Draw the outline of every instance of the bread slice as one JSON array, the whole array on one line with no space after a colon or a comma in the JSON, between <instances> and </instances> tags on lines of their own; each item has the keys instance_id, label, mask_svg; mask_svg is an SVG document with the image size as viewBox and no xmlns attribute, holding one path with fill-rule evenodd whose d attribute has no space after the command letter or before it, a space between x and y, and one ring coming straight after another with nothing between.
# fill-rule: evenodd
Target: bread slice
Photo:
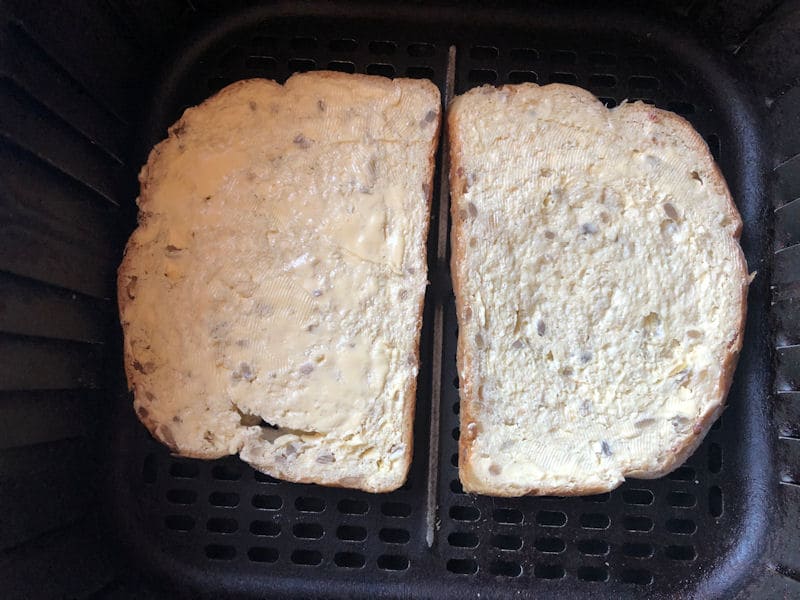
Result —
<instances>
[{"instance_id":1,"label":"bread slice","mask_svg":"<svg viewBox=\"0 0 800 600\"><path fill-rule=\"evenodd\" d=\"M614 489L627 477L656 478L676 468L691 454L721 411L742 342L749 279L739 243L741 221L724 180L702 139L683 118L638 102L609 110L587 91L566 85L522 85L473 89L453 102L448 115L452 209L452 267L459 328L458 355L461 400L460 477L466 491L499 496L592 494Z\"/></svg>"},{"instance_id":2,"label":"bread slice","mask_svg":"<svg viewBox=\"0 0 800 600\"><path fill-rule=\"evenodd\" d=\"M266 79L233 83L198 107L188 109L152 152L140 175L139 225L130 238L118 276L118 297L124 334L125 367L137 414L153 435L180 455L210 459L236 453L257 469L278 478L380 492L396 489L404 482L411 459L419 335L426 278L426 243L435 152L441 112L439 90L429 81L317 72L292 76L283 86Z\"/></svg>"}]
</instances>

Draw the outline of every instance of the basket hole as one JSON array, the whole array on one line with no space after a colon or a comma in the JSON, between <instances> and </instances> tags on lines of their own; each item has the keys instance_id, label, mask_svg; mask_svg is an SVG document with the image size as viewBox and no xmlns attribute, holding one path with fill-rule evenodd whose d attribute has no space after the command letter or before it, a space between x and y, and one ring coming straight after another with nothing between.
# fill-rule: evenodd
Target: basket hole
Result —
<instances>
[{"instance_id":1,"label":"basket hole","mask_svg":"<svg viewBox=\"0 0 800 600\"><path fill-rule=\"evenodd\" d=\"M696 110L695 106L691 103L678 101L674 101L667 104L667 109L683 116L686 116L694 114Z\"/></svg>"},{"instance_id":2,"label":"basket hole","mask_svg":"<svg viewBox=\"0 0 800 600\"><path fill-rule=\"evenodd\" d=\"M630 89L633 89L647 91L655 91L660 87L660 83L657 78L648 76L631 76L628 81L628 85Z\"/></svg>"},{"instance_id":3,"label":"basket hole","mask_svg":"<svg viewBox=\"0 0 800 600\"><path fill-rule=\"evenodd\" d=\"M712 442L709 446L708 455L708 468L711 473L719 473L722 469L723 462L722 449L720 445Z\"/></svg>"},{"instance_id":4,"label":"basket hole","mask_svg":"<svg viewBox=\"0 0 800 600\"><path fill-rule=\"evenodd\" d=\"M327 64L328 69L335 71L346 73L355 73L355 63L348 61L332 61Z\"/></svg>"},{"instance_id":5,"label":"basket hole","mask_svg":"<svg viewBox=\"0 0 800 600\"><path fill-rule=\"evenodd\" d=\"M648 532L652 530L654 526L654 522L651 518L642 516L625 516L623 519L623 527L625 530L639 532Z\"/></svg>"},{"instance_id":6,"label":"basket hole","mask_svg":"<svg viewBox=\"0 0 800 600\"><path fill-rule=\"evenodd\" d=\"M382 555L378 557L377 564L378 568L383 570L400 571L408 569L409 565L409 560L406 556L400 555Z\"/></svg>"},{"instance_id":7,"label":"basket hole","mask_svg":"<svg viewBox=\"0 0 800 600\"><path fill-rule=\"evenodd\" d=\"M722 492L718 486L712 486L709 490L709 512L714 517L720 517L723 513L724 508Z\"/></svg>"},{"instance_id":8,"label":"basket hole","mask_svg":"<svg viewBox=\"0 0 800 600\"><path fill-rule=\"evenodd\" d=\"M365 557L361 554L349 552L339 552L334 555L334 562L337 566L345 568L351 568L355 569L364 567L365 563Z\"/></svg>"},{"instance_id":9,"label":"basket hole","mask_svg":"<svg viewBox=\"0 0 800 600\"><path fill-rule=\"evenodd\" d=\"M538 81L538 76L536 72L530 71L511 71L508 75L509 82L513 84L517 84L526 82L537 83Z\"/></svg>"},{"instance_id":10,"label":"basket hole","mask_svg":"<svg viewBox=\"0 0 800 600\"><path fill-rule=\"evenodd\" d=\"M276 39L277 38L258 35L253 37L250 41L250 45L251 47L270 52L275 52L278 47L278 43Z\"/></svg>"},{"instance_id":11,"label":"basket hole","mask_svg":"<svg viewBox=\"0 0 800 600\"><path fill-rule=\"evenodd\" d=\"M536 518L536 523L542 526L551 527L561 527L565 525L567 521L567 516L565 513L558 511L538 511Z\"/></svg>"},{"instance_id":12,"label":"basket hole","mask_svg":"<svg viewBox=\"0 0 800 600\"><path fill-rule=\"evenodd\" d=\"M252 522L249 529L251 533L258 536L275 537L279 535L281 531L281 527L276 523L269 521L264 521L258 520Z\"/></svg>"},{"instance_id":13,"label":"basket hole","mask_svg":"<svg viewBox=\"0 0 800 600\"><path fill-rule=\"evenodd\" d=\"M581 580L591 582L604 582L608 580L609 576L608 572L604 567L585 566L577 568L577 577Z\"/></svg>"},{"instance_id":14,"label":"basket hole","mask_svg":"<svg viewBox=\"0 0 800 600\"><path fill-rule=\"evenodd\" d=\"M509 56L513 61L527 63L535 61L539 59L539 53L536 49L530 48L512 48L509 52Z\"/></svg>"},{"instance_id":15,"label":"basket hole","mask_svg":"<svg viewBox=\"0 0 800 600\"><path fill-rule=\"evenodd\" d=\"M493 547L503 550L512 551L516 551L521 549L523 544L522 539L517 536L500 534L492 535L490 542Z\"/></svg>"},{"instance_id":16,"label":"basket hole","mask_svg":"<svg viewBox=\"0 0 800 600\"><path fill-rule=\"evenodd\" d=\"M345 541L362 541L366 539L367 535L367 531L364 527L347 525L343 525L338 528L336 534L338 539Z\"/></svg>"},{"instance_id":17,"label":"basket hole","mask_svg":"<svg viewBox=\"0 0 800 600\"><path fill-rule=\"evenodd\" d=\"M671 480L676 481L694 481L696 476L695 471L693 468L686 466L682 466L668 475L667 477Z\"/></svg>"},{"instance_id":18,"label":"basket hole","mask_svg":"<svg viewBox=\"0 0 800 600\"><path fill-rule=\"evenodd\" d=\"M610 498L610 493L606 492L606 493L592 495L581 497L582 501L586 502L595 503L602 503L607 502Z\"/></svg>"},{"instance_id":19,"label":"basket hole","mask_svg":"<svg viewBox=\"0 0 800 600\"><path fill-rule=\"evenodd\" d=\"M250 55L245 60L245 66L249 69L253 69L266 74L274 74L277 67L277 62L275 58L268 56Z\"/></svg>"},{"instance_id":20,"label":"basket hole","mask_svg":"<svg viewBox=\"0 0 800 600\"><path fill-rule=\"evenodd\" d=\"M555 553L555 554L563 552L566 548L566 543L562 540L558 538L553 538L548 537L544 538L539 538L534 541L534 547L541 552L548 553Z\"/></svg>"},{"instance_id":21,"label":"basket hole","mask_svg":"<svg viewBox=\"0 0 800 600\"><path fill-rule=\"evenodd\" d=\"M453 453L451 456L450 462L453 467L458 467L459 457L458 453Z\"/></svg>"},{"instance_id":22,"label":"basket hole","mask_svg":"<svg viewBox=\"0 0 800 600\"><path fill-rule=\"evenodd\" d=\"M426 57L433 56L436 52L436 47L432 44L427 44L424 42L416 42L412 44L409 44L406 50L409 56L420 57Z\"/></svg>"},{"instance_id":23,"label":"basket hole","mask_svg":"<svg viewBox=\"0 0 800 600\"><path fill-rule=\"evenodd\" d=\"M606 97L598 97L599 100L608 108L613 108L617 106L617 102L614 98Z\"/></svg>"},{"instance_id":24,"label":"basket hole","mask_svg":"<svg viewBox=\"0 0 800 600\"><path fill-rule=\"evenodd\" d=\"M589 79L589 85L595 87L613 87L617 84L617 80L615 76L610 74L592 74Z\"/></svg>"},{"instance_id":25,"label":"basket hole","mask_svg":"<svg viewBox=\"0 0 800 600\"><path fill-rule=\"evenodd\" d=\"M236 554L236 550L233 546L216 544L210 544L205 547L205 554L209 559L216 560L231 560L235 558Z\"/></svg>"},{"instance_id":26,"label":"basket hole","mask_svg":"<svg viewBox=\"0 0 800 600\"><path fill-rule=\"evenodd\" d=\"M390 517L404 518L411 516L412 508L410 504L399 502L386 502L381 505L381 511L383 515Z\"/></svg>"},{"instance_id":27,"label":"basket hole","mask_svg":"<svg viewBox=\"0 0 800 600\"><path fill-rule=\"evenodd\" d=\"M290 42L290 47L294 50L300 52L309 52L314 51L317 47L317 39L313 37L295 37Z\"/></svg>"},{"instance_id":28,"label":"basket hole","mask_svg":"<svg viewBox=\"0 0 800 600\"><path fill-rule=\"evenodd\" d=\"M295 501L295 508L301 512L320 513L325 510L325 503L324 499L315 497L298 497Z\"/></svg>"},{"instance_id":29,"label":"basket hole","mask_svg":"<svg viewBox=\"0 0 800 600\"><path fill-rule=\"evenodd\" d=\"M652 491L644 489L632 489L623 491L623 500L626 504L639 505L649 505L653 503L654 499L654 495Z\"/></svg>"},{"instance_id":30,"label":"basket hole","mask_svg":"<svg viewBox=\"0 0 800 600\"><path fill-rule=\"evenodd\" d=\"M588 60L591 64L596 65L604 65L609 66L617 64L617 57L611 54L602 52L593 52L588 55Z\"/></svg>"},{"instance_id":31,"label":"basket hole","mask_svg":"<svg viewBox=\"0 0 800 600\"><path fill-rule=\"evenodd\" d=\"M550 83L578 84L578 79L576 74L567 72L554 72L550 74L549 79Z\"/></svg>"},{"instance_id":32,"label":"basket hole","mask_svg":"<svg viewBox=\"0 0 800 600\"><path fill-rule=\"evenodd\" d=\"M206 526L207 530L211 532L228 534L236 532L238 529L238 525L237 520L225 518L211 518L207 521Z\"/></svg>"},{"instance_id":33,"label":"basket hole","mask_svg":"<svg viewBox=\"0 0 800 600\"><path fill-rule=\"evenodd\" d=\"M317 523L297 523L292 528L292 532L295 537L301 539L314 539L314 540L322 538L324 534L324 530L322 526Z\"/></svg>"},{"instance_id":34,"label":"basket hole","mask_svg":"<svg viewBox=\"0 0 800 600\"><path fill-rule=\"evenodd\" d=\"M499 52L497 48L493 46L484 46L480 45L478 46L471 46L469 54L470 58L476 60L492 60L498 58Z\"/></svg>"},{"instance_id":35,"label":"basket hole","mask_svg":"<svg viewBox=\"0 0 800 600\"><path fill-rule=\"evenodd\" d=\"M223 70L231 70L241 63L241 61L244 56L244 49L238 46L234 46L221 55L218 61L218 66Z\"/></svg>"},{"instance_id":36,"label":"basket hole","mask_svg":"<svg viewBox=\"0 0 800 600\"><path fill-rule=\"evenodd\" d=\"M379 63L374 63L367 66L366 72L371 75L377 75L386 77L390 78L395 76L395 70L393 66L389 64Z\"/></svg>"},{"instance_id":37,"label":"basket hole","mask_svg":"<svg viewBox=\"0 0 800 600\"><path fill-rule=\"evenodd\" d=\"M257 471L253 471L254 477L255 480L260 483L276 484L280 483L280 481L267 474Z\"/></svg>"},{"instance_id":38,"label":"basket hole","mask_svg":"<svg viewBox=\"0 0 800 600\"><path fill-rule=\"evenodd\" d=\"M656 64L656 60L653 56L645 55L632 55L628 57L629 66L633 70L639 70L646 71L654 68Z\"/></svg>"},{"instance_id":39,"label":"basket hole","mask_svg":"<svg viewBox=\"0 0 800 600\"><path fill-rule=\"evenodd\" d=\"M409 542L410 538L410 534L406 529L390 528L382 528L379 533L379 537L383 542L395 544L405 544Z\"/></svg>"},{"instance_id":40,"label":"basket hole","mask_svg":"<svg viewBox=\"0 0 800 600\"><path fill-rule=\"evenodd\" d=\"M196 502L197 496L197 492L193 490L183 489L175 489L167 491L166 496L167 500L171 503L176 504L188 505Z\"/></svg>"},{"instance_id":41,"label":"basket hole","mask_svg":"<svg viewBox=\"0 0 800 600\"><path fill-rule=\"evenodd\" d=\"M431 44L427 43L413 43L408 45L407 50L408 55L412 57L432 57L435 53L435 46Z\"/></svg>"},{"instance_id":42,"label":"basket hole","mask_svg":"<svg viewBox=\"0 0 800 600\"><path fill-rule=\"evenodd\" d=\"M228 481L235 481L240 479L242 475L241 471L228 465L215 465L212 469L212 476L214 479Z\"/></svg>"},{"instance_id":43,"label":"basket hole","mask_svg":"<svg viewBox=\"0 0 800 600\"><path fill-rule=\"evenodd\" d=\"M691 535L696 531L697 527L693 521L688 519L669 519L666 523L666 529L671 533L686 535Z\"/></svg>"},{"instance_id":44,"label":"basket hole","mask_svg":"<svg viewBox=\"0 0 800 600\"><path fill-rule=\"evenodd\" d=\"M565 570L561 565L547 564L538 564L534 566L534 577L542 579L562 579L565 575Z\"/></svg>"},{"instance_id":45,"label":"basket hole","mask_svg":"<svg viewBox=\"0 0 800 600\"><path fill-rule=\"evenodd\" d=\"M507 508L498 508L493 511L492 515L494 522L506 524L519 524L523 522L523 513L517 509Z\"/></svg>"},{"instance_id":46,"label":"basket hole","mask_svg":"<svg viewBox=\"0 0 800 600\"><path fill-rule=\"evenodd\" d=\"M465 495L461 482L456 479L451 481L450 486L451 492L455 494L461 495Z\"/></svg>"},{"instance_id":47,"label":"basket hole","mask_svg":"<svg viewBox=\"0 0 800 600\"><path fill-rule=\"evenodd\" d=\"M340 38L342 39L331 40L329 43L329 50L336 52L350 52L355 51L358 47L358 43L355 39L349 38Z\"/></svg>"},{"instance_id":48,"label":"basket hole","mask_svg":"<svg viewBox=\"0 0 800 600\"><path fill-rule=\"evenodd\" d=\"M144 483L151 484L156 482L157 476L157 466L155 454L148 454L144 459L142 467L142 478Z\"/></svg>"},{"instance_id":49,"label":"basket hole","mask_svg":"<svg viewBox=\"0 0 800 600\"><path fill-rule=\"evenodd\" d=\"M313 70L316 66L316 61L312 59L296 58L298 59L290 59L288 64L290 72L305 72Z\"/></svg>"},{"instance_id":50,"label":"basket hole","mask_svg":"<svg viewBox=\"0 0 800 600\"><path fill-rule=\"evenodd\" d=\"M588 529L607 529L610 525L610 519L607 515L600 513L586 513L581 515L580 522L581 527Z\"/></svg>"},{"instance_id":51,"label":"basket hole","mask_svg":"<svg viewBox=\"0 0 800 600\"><path fill-rule=\"evenodd\" d=\"M467 532L453 532L448 537L449 546L465 548L474 548L478 546L479 540L475 534Z\"/></svg>"},{"instance_id":52,"label":"basket hole","mask_svg":"<svg viewBox=\"0 0 800 600\"><path fill-rule=\"evenodd\" d=\"M453 405L452 409L454 414L457 415L461 414L460 413L460 402L455 402Z\"/></svg>"},{"instance_id":53,"label":"basket hole","mask_svg":"<svg viewBox=\"0 0 800 600\"><path fill-rule=\"evenodd\" d=\"M475 85L492 84L496 82L498 78L498 74L495 70L485 69L471 69L468 73L468 79L469 83Z\"/></svg>"},{"instance_id":54,"label":"basket hole","mask_svg":"<svg viewBox=\"0 0 800 600\"><path fill-rule=\"evenodd\" d=\"M696 502L695 496L687 492L679 491L673 491L668 494L667 499L668 504L673 507L684 508L689 508L695 506Z\"/></svg>"},{"instance_id":55,"label":"basket hole","mask_svg":"<svg viewBox=\"0 0 800 600\"><path fill-rule=\"evenodd\" d=\"M491 574L505 577L519 577L522 573L522 568L517 562L497 560L489 564L489 571Z\"/></svg>"},{"instance_id":56,"label":"basket hole","mask_svg":"<svg viewBox=\"0 0 800 600\"><path fill-rule=\"evenodd\" d=\"M267 510L277 510L281 508L283 504L283 501L281 497L276 495L259 495L253 496L252 503L255 508Z\"/></svg>"},{"instance_id":57,"label":"basket hole","mask_svg":"<svg viewBox=\"0 0 800 600\"><path fill-rule=\"evenodd\" d=\"M434 71L432 68L424 66L409 66L406 70L405 76L411 78L423 79L421 78L433 79L434 75Z\"/></svg>"},{"instance_id":58,"label":"basket hole","mask_svg":"<svg viewBox=\"0 0 800 600\"><path fill-rule=\"evenodd\" d=\"M235 493L225 492L212 492L209 496L209 503L214 506L221 507L234 507L238 505L240 500L239 495Z\"/></svg>"},{"instance_id":59,"label":"basket hole","mask_svg":"<svg viewBox=\"0 0 800 600\"><path fill-rule=\"evenodd\" d=\"M165 527L169 530L186 532L192 530L195 524L195 520L191 517L187 515L169 515L164 518Z\"/></svg>"},{"instance_id":60,"label":"basket hole","mask_svg":"<svg viewBox=\"0 0 800 600\"><path fill-rule=\"evenodd\" d=\"M274 548L264 547L253 547L248 550L248 556L249 560L254 562L271 563L276 562L279 556L278 550Z\"/></svg>"},{"instance_id":61,"label":"basket hole","mask_svg":"<svg viewBox=\"0 0 800 600\"><path fill-rule=\"evenodd\" d=\"M455 427L451 432L452 437L455 441L459 441L460 437L460 429L459 427Z\"/></svg>"},{"instance_id":62,"label":"basket hole","mask_svg":"<svg viewBox=\"0 0 800 600\"><path fill-rule=\"evenodd\" d=\"M322 555L319 551L304 549L299 549L294 551L293 551L290 557L291 562L298 565L309 566L316 566L322 563Z\"/></svg>"},{"instance_id":63,"label":"basket hole","mask_svg":"<svg viewBox=\"0 0 800 600\"><path fill-rule=\"evenodd\" d=\"M602 556L607 555L610 549L609 545L606 541L597 539L586 539L578 541L577 545L579 552L585 555L592 556Z\"/></svg>"},{"instance_id":64,"label":"basket hole","mask_svg":"<svg viewBox=\"0 0 800 600\"><path fill-rule=\"evenodd\" d=\"M471 522L479 520L480 516L480 510L474 507L462 506L455 505L451 507L449 511L449 516L454 520Z\"/></svg>"},{"instance_id":65,"label":"basket hole","mask_svg":"<svg viewBox=\"0 0 800 600\"><path fill-rule=\"evenodd\" d=\"M447 570L452 573L464 575L471 575L476 573L478 569L478 566L476 561L469 559L449 559L446 565Z\"/></svg>"},{"instance_id":66,"label":"basket hole","mask_svg":"<svg viewBox=\"0 0 800 600\"><path fill-rule=\"evenodd\" d=\"M689 545L670 545L665 548L665 553L667 557L674 560L687 561L695 560L696 552L693 546Z\"/></svg>"},{"instance_id":67,"label":"basket hole","mask_svg":"<svg viewBox=\"0 0 800 600\"><path fill-rule=\"evenodd\" d=\"M394 41L380 40L376 40L369 43L369 52L373 54L380 55L391 55L396 51L397 45Z\"/></svg>"},{"instance_id":68,"label":"basket hole","mask_svg":"<svg viewBox=\"0 0 800 600\"><path fill-rule=\"evenodd\" d=\"M653 580L653 576L648 570L640 569L627 569L621 573L620 577L623 582L638 585L650 585Z\"/></svg>"},{"instance_id":69,"label":"basket hole","mask_svg":"<svg viewBox=\"0 0 800 600\"><path fill-rule=\"evenodd\" d=\"M177 478L187 478L189 479L198 477L199 469L196 463L190 462L174 462L170 467L170 476Z\"/></svg>"},{"instance_id":70,"label":"basket hole","mask_svg":"<svg viewBox=\"0 0 800 600\"><path fill-rule=\"evenodd\" d=\"M460 383L458 376L455 376L452 381L452 384L455 389L459 389ZM458 406L459 403L455 403L453 407Z\"/></svg>"},{"instance_id":71,"label":"basket hole","mask_svg":"<svg viewBox=\"0 0 800 600\"><path fill-rule=\"evenodd\" d=\"M369 505L366 501L346 498L339 501L337 507L339 511L344 514L361 515L366 514L369 509Z\"/></svg>"},{"instance_id":72,"label":"basket hole","mask_svg":"<svg viewBox=\"0 0 800 600\"><path fill-rule=\"evenodd\" d=\"M559 50L561 51L556 51L551 54L551 60L554 64L563 65L573 65L576 63L577 57L576 53L572 51L563 51Z\"/></svg>"},{"instance_id":73,"label":"basket hole","mask_svg":"<svg viewBox=\"0 0 800 600\"><path fill-rule=\"evenodd\" d=\"M633 558L644 559L651 558L654 553L654 549L652 545L645 543L627 543L623 545L622 550L625 555Z\"/></svg>"}]
</instances>

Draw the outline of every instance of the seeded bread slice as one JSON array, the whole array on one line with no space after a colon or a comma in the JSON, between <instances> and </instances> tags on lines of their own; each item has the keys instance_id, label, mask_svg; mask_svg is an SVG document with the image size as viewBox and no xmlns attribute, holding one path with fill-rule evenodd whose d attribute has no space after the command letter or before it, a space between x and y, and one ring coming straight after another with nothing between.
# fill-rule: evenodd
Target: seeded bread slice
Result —
<instances>
[{"instance_id":1,"label":"seeded bread slice","mask_svg":"<svg viewBox=\"0 0 800 600\"><path fill-rule=\"evenodd\" d=\"M155 436L179 455L209 459L237 453L255 468L278 478L383 492L403 484L410 464L421 314L426 280L426 245L432 180L440 117L439 89L427 81L317 72L292 76L284 86L264 79L235 82L196 108L189 108L152 152L140 175L139 226L130 238L118 276L118 299L124 333L125 367L137 415Z\"/></svg>"},{"instance_id":2,"label":"seeded bread slice","mask_svg":"<svg viewBox=\"0 0 800 600\"><path fill-rule=\"evenodd\" d=\"M568 85L524 85L476 88L453 101L448 117L452 211L452 267L459 328L458 351L461 402L460 477L466 491L498 496L594 494L616 488L626 477L657 478L675 469L693 452L722 410L742 342L749 278L738 240L742 224L725 182L701 137L683 118L638 102L609 110L588 92Z\"/></svg>"}]
</instances>

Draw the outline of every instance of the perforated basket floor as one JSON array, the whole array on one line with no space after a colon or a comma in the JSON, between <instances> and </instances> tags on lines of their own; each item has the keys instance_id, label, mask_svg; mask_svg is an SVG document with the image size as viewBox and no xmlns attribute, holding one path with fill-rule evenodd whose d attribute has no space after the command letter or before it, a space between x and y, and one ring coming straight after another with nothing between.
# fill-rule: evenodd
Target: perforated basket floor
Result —
<instances>
[{"instance_id":1,"label":"perforated basket floor","mask_svg":"<svg viewBox=\"0 0 800 600\"><path fill-rule=\"evenodd\" d=\"M225 592L264 597L287 595L355 596L492 597L531 595L542 597L725 596L740 587L741 564L756 552L767 523L767 502L761 490L770 468L763 406L771 383L765 321L766 287L757 281L752 288L745 348L729 400L730 407L686 465L659 481L629 481L613 493L581 498L495 499L464 494L457 478L458 384L455 363L456 323L446 255L439 245L441 159L438 164L429 249L431 286L427 297L415 434L415 456L407 485L395 493L380 495L280 482L254 471L236 458L207 462L172 457L135 421L127 394L121 394L119 417L115 424L110 484L113 524L136 563L185 591L217 596ZM396 10L351 7L346 16L317 5L307 5L308 15L261 8L218 22L181 42L173 66L158 84L140 142L142 158L186 106L196 104L229 82L248 77L286 78L291 72L322 68L390 76L428 77L446 91L449 77L457 94L481 83L562 82L585 86L610 106L638 98L685 115L704 136L728 180L745 222L742 244L752 270L764 263L766 205L759 154L762 142L747 96L728 68L689 35L635 17L602 13L520 15L499 11L471 14L420 8ZM429 470L430 438L438 461ZM425 541L429 523L434 523L432 547Z\"/></svg>"}]
</instances>

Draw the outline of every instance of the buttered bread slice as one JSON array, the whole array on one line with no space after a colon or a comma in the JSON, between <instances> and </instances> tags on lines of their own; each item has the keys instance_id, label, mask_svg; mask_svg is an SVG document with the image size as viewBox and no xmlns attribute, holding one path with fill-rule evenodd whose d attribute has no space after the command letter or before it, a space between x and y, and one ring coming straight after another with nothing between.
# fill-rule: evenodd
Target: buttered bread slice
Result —
<instances>
[{"instance_id":1,"label":"buttered bread slice","mask_svg":"<svg viewBox=\"0 0 800 600\"><path fill-rule=\"evenodd\" d=\"M322 72L294 75L283 86L267 79L235 82L198 107L188 109L152 152L140 175L139 226L130 238L118 276L118 297L124 333L125 368L139 418L156 437L181 456L213 458L237 453L257 469L282 479L382 492L402 486L410 463L422 304L426 283L426 243L435 152L440 118L440 95L431 82Z\"/></svg>"},{"instance_id":2,"label":"buttered bread slice","mask_svg":"<svg viewBox=\"0 0 800 600\"><path fill-rule=\"evenodd\" d=\"M696 448L723 407L741 345L749 278L739 243L741 221L727 187L702 138L681 117L638 102L609 110L588 92L568 85L525 85L474 89L454 101L448 115L452 204L452 266L459 328L458 355L461 400L460 477L466 491L502 496L591 494L613 489L627 478L656 478L678 467Z\"/></svg>"}]
</instances>

